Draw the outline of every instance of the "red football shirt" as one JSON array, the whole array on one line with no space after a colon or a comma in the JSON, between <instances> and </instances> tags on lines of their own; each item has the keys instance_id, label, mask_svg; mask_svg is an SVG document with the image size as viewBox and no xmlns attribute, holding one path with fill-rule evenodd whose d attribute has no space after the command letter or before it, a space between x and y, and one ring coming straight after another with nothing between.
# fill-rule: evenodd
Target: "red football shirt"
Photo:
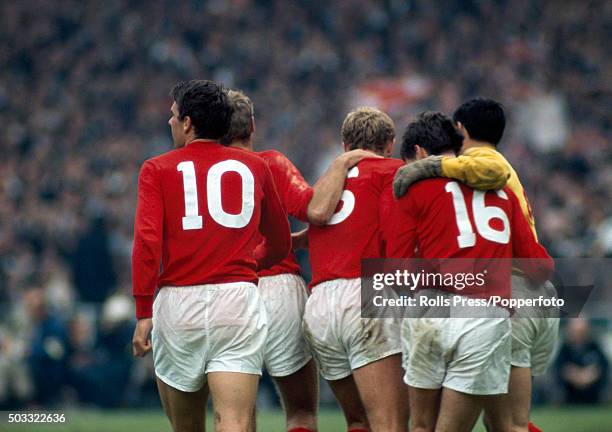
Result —
<instances>
[{"instance_id":1,"label":"red football shirt","mask_svg":"<svg viewBox=\"0 0 612 432\"><path fill-rule=\"evenodd\" d=\"M272 174L281 202L288 214L307 223L307 208L313 194L313 190L290 160L286 156L279 152L274 150L269 150L257 153L268 165ZM289 255L282 261L267 269L261 269L257 272L259 276L270 276L289 273L294 274L300 274L300 267L292 250Z\"/></svg>"},{"instance_id":2,"label":"red football shirt","mask_svg":"<svg viewBox=\"0 0 612 432\"><path fill-rule=\"evenodd\" d=\"M138 199L135 220L132 261L133 287L137 318L151 317L153 296L157 287L191 285L248 281L257 282L257 263L253 253L263 234L274 255L263 257L263 265L270 265L286 256L290 248L290 234L286 215L275 188L271 173L264 161L254 154L223 146L214 141L196 140L185 146L146 161L141 168L138 184Z\"/></svg>"},{"instance_id":3,"label":"red football shirt","mask_svg":"<svg viewBox=\"0 0 612 432\"><path fill-rule=\"evenodd\" d=\"M358 278L361 274L361 259L383 257L384 253L383 239L379 230L393 200L391 187L396 170L404 164L401 160L385 158L365 158L349 171L339 207L327 226L318 227L310 225L309 230L309 244L312 273L311 287L328 280L343 278Z\"/></svg>"},{"instance_id":4,"label":"red football shirt","mask_svg":"<svg viewBox=\"0 0 612 432\"><path fill-rule=\"evenodd\" d=\"M418 182L410 188L407 194L395 202L390 213L389 224L385 226L386 250L387 257L400 258L498 258L502 259L521 258L535 258L535 260L524 260L522 268L532 277L542 281L548 278L553 269L553 262L547 252L536 240L523 214L517 198L509 188L498 191L476 191L459 182L447 179L437 178ZM511 296L509 280L487 285L487 295ZM464 294L471 293L465 289Z\"/></svg>"}]
</instances>

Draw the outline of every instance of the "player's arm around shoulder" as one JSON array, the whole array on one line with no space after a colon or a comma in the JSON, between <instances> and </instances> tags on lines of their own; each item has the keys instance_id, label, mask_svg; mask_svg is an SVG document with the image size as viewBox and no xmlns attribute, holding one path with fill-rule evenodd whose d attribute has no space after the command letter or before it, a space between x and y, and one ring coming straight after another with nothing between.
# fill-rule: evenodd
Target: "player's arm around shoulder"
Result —
<instances>
[{"instance_id":1,"label":"player's arm around shoulder","mask_svg":"<svg viewBox=\"0 0 612 432\"><path fill-rule=\"evenodd\" d=\"M355 149L342 154L332 161L331 165L325 173L316 183L313 189L313 193L307 207L307 218L309 223L316 226L326 225L333 215L335 211L342 194L346 178L350 169L357 165L360 161L366 158L383 158L372 152L360 149Z\"/></svg>"},{"instance_id":2,"label":"player's arm around shoulder","mask_svg":"<svg viewBox=\"0 0 612 432\"><path fill-rule=\"evenodd\" d=\"M403 195L413 183L423 179L434 177L445 177L458 180L475 189L486 190L500 189L505 186L510 176L511 170L509 164L501 154L494 149L485 147L476 147L466 151L463 155L456 157L432 156L407 164L399 170L395 178L394 189L395 195L399 197Z\"/></svg>"},{"instance_id":3,"label":"player's arm around shoulder","mask_svg":"<svg viewBox=\"0 0 612 432\"><path fill-rule=\"evenodd\" d=\"M495 190L503 188L506 184L511 174L511 169L509 164L501 154L496 149L485 147L475 147L465 151L464 154L455 158L447 157L442 158L441 163L441 174L443 177L452 178L460 181L473 188L481 190Z\"/></svg>"}]
</instances>

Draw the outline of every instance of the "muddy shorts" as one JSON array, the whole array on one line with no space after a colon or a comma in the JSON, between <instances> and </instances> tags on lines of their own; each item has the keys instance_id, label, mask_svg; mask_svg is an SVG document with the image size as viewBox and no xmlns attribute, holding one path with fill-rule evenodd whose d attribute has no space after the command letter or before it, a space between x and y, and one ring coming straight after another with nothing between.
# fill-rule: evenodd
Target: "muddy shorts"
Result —
<instances>
[{"instance_id":1,"label":"muddy shorts","mask_svg":"<svg viewBox=\"0 0 612 432\"><path fill-rule=\"evenodd\" d=\"M413 387L423 389L437 389L444 387L461 392L476 395L490 395L507 393L510 368L511 342L510 331L510 318L413 318L405 319L402 325L403 364L405 369L404 382Z\"/></svg>"},{"instance_id":2,"label":"muddy shorts","mask_svg":"<svg viewBox=\"0 0 612 432\"><path fill-rule=\"evenodd\" d=\"M328 380L337 380L349 376L354 370L381 359L401 352L400 339L400 320L389 318L381 319L361 318L361 292L360 279L337 279L316 285L306 304L304 319L304 332L323 377Z\"/></svg>"}]
</instances>

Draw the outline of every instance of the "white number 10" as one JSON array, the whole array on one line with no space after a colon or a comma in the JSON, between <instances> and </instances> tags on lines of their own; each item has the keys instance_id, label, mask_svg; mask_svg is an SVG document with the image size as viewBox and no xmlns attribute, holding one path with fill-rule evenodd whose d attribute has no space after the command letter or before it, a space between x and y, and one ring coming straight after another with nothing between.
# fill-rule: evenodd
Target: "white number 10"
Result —
<instances>
[{"instance_id":1,"label":"white number 10","mask_svg":"<svg viewBox=\"0 0 612 432\"><path fill-rule=\"evenodd\" d=\"M502 208L485 205L485 191L473 191L472 208L475 225L478 232L485 239L502 244L508 244L510 236L510 225L508 217ZM452 194L457 226L460 234L457 236L458 246L461 248L473 247L476 243L476 237L469 216L464 196L458 183L456 182L450 182L446 184L445 190ZM497 230L490 227L489 220L497 218L502 221L503 229ZM495 192L501 198L507 200L508 196L502 189Z\"/></svg>"},{"instance_id":2,"label":"white number 10","mask_svg":"<svg viewBox=\"0 0 612 432\"><path fill-rule=\"evenodd\" d=\"M230 228L241 228L247 225L251 220L254 208L254 178L252 173L246 165L236 160L226 160L215 164L209 169L207 176L207 205L210 216L220 225ZM194 161L182 161L177 166L177 170L183 173L183 179L185 210L185 215L182 219L182 226L184 230L194 230L203 228L203 218L199 214L197 185L196 180ZM222 207L221 188L221 179L223 174L234 171L240 175L242 184L242 208L240 214L231 214L224 211Z\"/></svg>"},{"instance_id":3,"label":"white number 10","mask_svg":"<svg viewBox=\"0 0 612 432\"><path fill-rule=\"evenodd\" d=\"M194 163L190 161L179 162L177 166L177 170L183 173L184 196L185 204L185 215L182 219L182 225L184 230L202 229L203 223L203 218L198 213L198 197Z\"/></svg>"}]
</instances>

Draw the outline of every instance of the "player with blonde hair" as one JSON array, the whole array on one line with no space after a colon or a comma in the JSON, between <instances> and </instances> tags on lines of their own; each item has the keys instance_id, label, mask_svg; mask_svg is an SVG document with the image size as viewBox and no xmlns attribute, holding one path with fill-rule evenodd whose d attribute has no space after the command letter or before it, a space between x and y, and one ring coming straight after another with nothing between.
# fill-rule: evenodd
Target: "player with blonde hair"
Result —
<instances>
[{"instance_id":1,"label":"player with blonde hair","mask_svg":"<svg viewBox=\"0 0 612 432\"><path fill-rule=\"evenodd\" d=\"M393 200L391 188L393 177L402 161L389 158L395 138L394 123L388 115L375 108L361 107L350 112L343 121L341 133L345 151L356 149L368 150L384 157L364 159L348 172L340 207L325 226L309 228L310 257L313 277L310 286L312 293L307 303L304 318L305 332L322 374L328 382L344 412L349 431L378 431L395 432L406 431L408 422L408 409L406 389L401 380L402 375L399 336L399 323L397 319L361 318L361 259L385 256L380 237L380 230L385 222L385 212Z\"/></svg>"}]
</instances>

